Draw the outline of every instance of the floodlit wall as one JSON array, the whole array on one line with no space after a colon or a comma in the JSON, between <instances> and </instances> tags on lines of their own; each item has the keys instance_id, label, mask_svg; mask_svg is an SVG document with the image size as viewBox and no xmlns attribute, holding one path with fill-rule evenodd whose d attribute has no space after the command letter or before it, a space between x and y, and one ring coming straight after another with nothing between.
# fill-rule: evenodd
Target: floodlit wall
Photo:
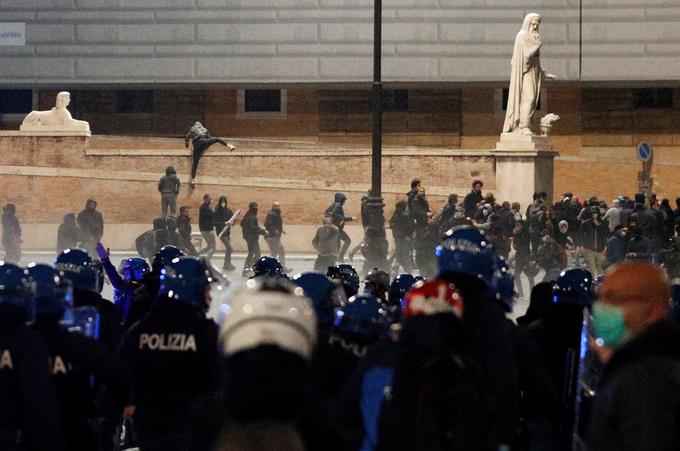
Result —
<instances>
[{"instance_id":1,"label":"floodlit wall","mask_svg":"<svg viewBox=\"0 0 680 451\"><path fill-rule=\"evenodd\" d=\"M371 80L373 0L0 0L1 21L26 23L26 46L0 46L0 85L43 85L198 83L220 83L357 82ZM680 76L680 6L676 0L585 0L581 16L578 0L385 0L383 7L383 76L386 81L423 82L507 81L514 37L526 13L534 11L544 15L542 65L561 80L578 81L580 68L583 80L678 80Z\"/></svg>"}]
</instances>

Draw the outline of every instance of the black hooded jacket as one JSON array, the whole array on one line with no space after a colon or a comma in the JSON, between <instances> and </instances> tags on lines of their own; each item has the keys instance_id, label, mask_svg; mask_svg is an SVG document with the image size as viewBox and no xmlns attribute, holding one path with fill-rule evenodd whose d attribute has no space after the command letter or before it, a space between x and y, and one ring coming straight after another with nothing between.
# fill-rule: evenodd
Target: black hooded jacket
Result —
<instances>
[{"instance_id":1,"label":"black hooded jacket","mask_svg":"<svg viewBox=\"0 0 680 451\"><path fill-rule=\"evenodd\" d=\"M96 210L97 202L92 199L88 199L86 203L85 209L78 214L77 221L79 227L85 237L96 242L100 241L104 231L104 227L103 218L100 212ZM90 202L94 203L94 209L88 209L87 206Z\"/></svg>"},{"instance_id":2,"label":"black hooded jacket","mask_svg":"<svg viewBox=\"0 0 680 451\"><path fill-rule=\"evenodd\" d=\"M332 216L333 220L333 224L341 230L344 228L345 222L351 221L352 217L345 216L343 206L346 200L346 196L342 193L335 193L334 203L326 209L326 214Z\"/></svg>"}]
</instances>

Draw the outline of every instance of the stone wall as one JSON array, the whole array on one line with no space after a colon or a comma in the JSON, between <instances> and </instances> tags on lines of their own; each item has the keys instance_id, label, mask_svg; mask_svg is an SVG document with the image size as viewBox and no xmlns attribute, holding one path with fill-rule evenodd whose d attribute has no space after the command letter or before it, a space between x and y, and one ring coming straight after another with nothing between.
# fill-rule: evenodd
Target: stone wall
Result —
<instances>
[{"instance_id":1,"label":"stone wall","mask_svg":"<svg viewBox=\"0 0 680 451\"><path fill-rule=\"evenodd\" d=\"M80 212L88 198L96 198L107 223L106 239L115 240L111 247L130 248L135 237L159 215L160 205L157 182L167 165L174 165L183 181L189 181L190 158L180 139L146 139L127 137L59 138L22 138L6 132L0 138L0 181L3 191L0 201L16 203L22 223L31 224L25 240L27 247L49 248L54 245L56 226L66 212ZM260 202L262 220L272 201L279 201L282 205L289 235L285 238L291 251L310 251L314 228L321 220L336 191L348 194L347 213L359 217L360 197L369 189L370 171L370 152L365 146L320 146L308 143L235 140L236 150L232 153L217 145L202 158L196 189L192 191L184 184L178 204L190 206L196 222L203 194L210 193L216 203L218 196L227 195L232 208L246 208L250 201ZM490 191L495 189L495 161L488 151L456 151L440 149L398 148L386 146L383 155L383 189L388 219L395 202L405 194L413 177L422 177L433 209L439 210L450 192L467 193L471 178L483 179ZM356 239L362 238L359 226L350 230ZM237 228L237 249L242 245Z\"/></svg>"}]
</instances>

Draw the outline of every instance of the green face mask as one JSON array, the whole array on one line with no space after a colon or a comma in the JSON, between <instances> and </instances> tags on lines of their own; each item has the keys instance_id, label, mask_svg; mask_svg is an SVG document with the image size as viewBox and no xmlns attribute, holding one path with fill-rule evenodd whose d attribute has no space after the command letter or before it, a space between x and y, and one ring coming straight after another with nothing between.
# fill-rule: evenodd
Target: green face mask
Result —
<instances>
[{"instance_id":1,"label":"green face mask","mask_svg":"<svg viewBox=\"0 0 680 451\"><path fill-rule=\"evenodd\" d=\"M624 313L622 308L598 302L593 305L593 328L597 339L596 343L600 346L614 347L625 341L629 337L629 332L625 326Z\"/></svg>"}]
</instances>

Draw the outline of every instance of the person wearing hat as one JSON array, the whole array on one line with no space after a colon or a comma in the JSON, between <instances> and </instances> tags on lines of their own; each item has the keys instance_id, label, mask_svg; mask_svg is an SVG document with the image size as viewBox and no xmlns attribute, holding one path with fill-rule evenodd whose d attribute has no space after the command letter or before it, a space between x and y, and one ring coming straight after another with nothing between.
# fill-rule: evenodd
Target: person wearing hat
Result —
<instances>
[{"instance_id":1,"label":"person wearing hat","mask_svg":"<svg viewBox=\"0 0 680 451\"><path fill-rule=\"evenodd\" d=\"M593 305L593 324L594 336L590 343L597 351L605 365L595 399L590 425L586 439L586 449L602 451L617 450L680 450L680 437L678 433L680 397L680 329L668 316L671 288L669 280L661 268L647 263L629 262L620 265L607 275L598 293L600 299Z\"/></svg>"}]
</instances>

